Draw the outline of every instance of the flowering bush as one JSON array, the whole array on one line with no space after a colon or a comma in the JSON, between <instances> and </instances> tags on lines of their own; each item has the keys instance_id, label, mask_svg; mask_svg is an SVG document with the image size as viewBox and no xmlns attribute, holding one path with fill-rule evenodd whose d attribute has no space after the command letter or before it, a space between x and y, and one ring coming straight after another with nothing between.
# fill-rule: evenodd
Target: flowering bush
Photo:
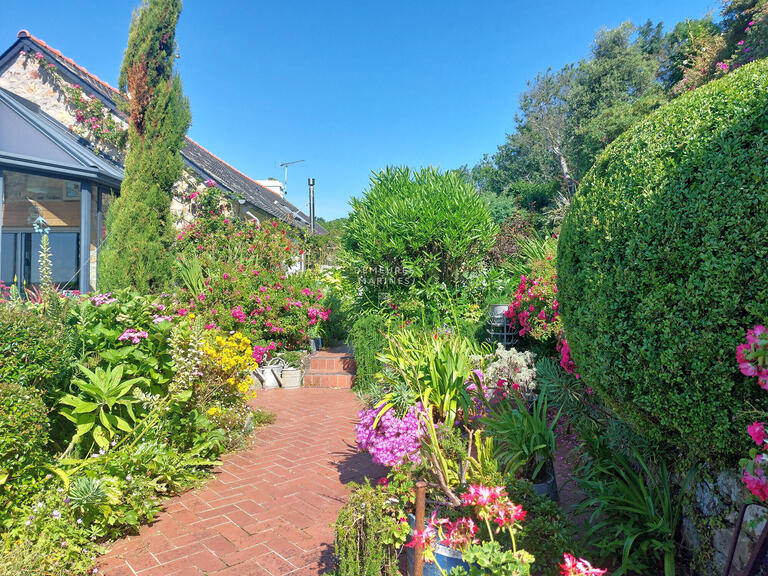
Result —
<instances>
[{"instance_id":1,"label":"flowering bush","mask_svg":"<svg viewBox=\"0 0 768 576\"><path fill-rule=\"evenodd\" d=\"M508 309L504 314L510 321L510 325L522 337L527 336L536 340L547 340L557 336L561 330L561 323L559 315L558 289L556 284L557 276L553 266L550 261L536 263L533 276L521 275L518 287L513 296L513 300Z\"/></svg>"},{"instance_id":2,"label":"flowering bush","mask_svg":"<svg viewBox=\"0 0 768 576\"><path fill-rule=\"evenodd\" d=\"M742 479L749 491L763 502L768 501L768 479L765 473L768 466L768 444L765 426L765 422L756 421L747 427L747 431L757 447L750 450L750 458L741 460L743 475ZM768 391L768 335L763 325L757 325L747 331L746 342L737 346L736 355L740 370L744 375L757 377L760 387Z\"/></svg>"},{"instance_id":3,"label":"flowering bush","mask_svg":"<svg viewBox=\"0 0 768 576\"><path fill-rule=\"evenodd\" d=\"M493 356L492 360L485 370L485 380L489 383L495 383L500 387L506 387L527 396L531 395L536 389L536 370L534 362L534 354L529 351L520 352L513 348L507 349L499 342Z\"/></svg>"},{"instance_id":4,"label":"flowering bush","mask_svg":"<svg viewBox=\"0 0 768 576\"><path fill-rule=\"evenodd\" d=\"M251 392L252 382L250 374L258 365L254 357L254 351L249 339L238 331L226 337L216 334L211 341L203 345L204 359L204 366L207 370L209 377L218 378L240 394L243 398L248 399L255 397L255 393Z\"/></svg>"},{"instance_id":5,"label":"flowering bush","mask_svg":"<svg viewBox=\"0 0 768 576\"><path fill-rule=\"evenodd\" d=\"M174 317L166 314L171 303L168 298L156 298L141 296L128 291L116 293L96 294L89 297L83 297L69 310L67 320L78 335L80 348L84 354L98 358L103 366L122 364L126 377L142 377L146 383L140 387L146 392L153 394L165 394L173 376L173 362L169 345L171 332L174 326Z\"/></svg>"},{"instance_id":6,"label":"flowering bush","mask_svg":"<svg viewBox=\"0 0 768 576\"><path fill-rule=\"evenodd\" d=\"M358 449L370 452L375 463L390 466L396 466L408 461L418 463L422 461L419 452L424 431L420 422L420 414L424 411L421 402L409 408L403 417L399 419L394 410L387 410L379 417L384 408L378 407L361 410L359 414L359 422L355 427Z\"/></svg>"},{"instance_id":7,"label":"flowering bush","mask_svg":"<svg viewBox=\"0 0 768 576\"><path fill-rule=\"evenodd\" d=\"M306 345L309 338L317 334L321 323L327 321L331 311L322 305L323 295L315 278L309 273L288 273L288 269L296 264L301 254L300 248L288 235L289 227L275 221L257 225L230 218L223 207L219 190L212 186L195 198L201 208L197 220L181 231L177 238L179 282L184 287L180 299L178 313L185 314L193 312L203 316L208 327L239 331L251 339L257 351L255 358L261 362L274 352L299 348Z\"/></svg>"}]
</instances>

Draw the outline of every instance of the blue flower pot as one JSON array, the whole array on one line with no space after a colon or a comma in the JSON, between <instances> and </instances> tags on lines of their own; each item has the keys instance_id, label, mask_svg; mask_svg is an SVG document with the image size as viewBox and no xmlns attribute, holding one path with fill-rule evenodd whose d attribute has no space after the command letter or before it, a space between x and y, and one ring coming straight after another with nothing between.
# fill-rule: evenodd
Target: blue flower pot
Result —
<instances>
[{"instance_id":1,"label":"blue flower pot","mask_svg":"<svg viewBox=\"0 0 768 576\"><path fill-rule=\"evenodd\" d=\"M445 573L450 573L450 570L455 567L464 567L469 573L470 565L464 562L461 551L447 547L438 543L434 545L435 563L423 562L423 576L443 576L437 566L440 566ZM414 576L415 549L411 548L406 548L407 572L408 576ZM407 519L412 530L415 523L415 518L411 513Z\"/></svg>"}]
</instances>

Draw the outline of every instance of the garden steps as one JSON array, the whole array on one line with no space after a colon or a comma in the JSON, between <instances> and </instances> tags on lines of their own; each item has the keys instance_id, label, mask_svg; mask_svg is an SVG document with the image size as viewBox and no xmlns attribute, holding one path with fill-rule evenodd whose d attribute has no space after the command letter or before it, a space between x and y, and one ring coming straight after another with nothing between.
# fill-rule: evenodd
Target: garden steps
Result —
<instances>
[{"instance_id":1,"label":"garden steps","mask_svg":"<svg viewBox=\"0 0 768 576\"><path fill-rule=\"evenodd\" d=\"M339 347L326 350L319 351L310 355L306 361L303 386L314 388L352 388L356 367L353 354L348 347Z\"/></svg>"}]
</instances>

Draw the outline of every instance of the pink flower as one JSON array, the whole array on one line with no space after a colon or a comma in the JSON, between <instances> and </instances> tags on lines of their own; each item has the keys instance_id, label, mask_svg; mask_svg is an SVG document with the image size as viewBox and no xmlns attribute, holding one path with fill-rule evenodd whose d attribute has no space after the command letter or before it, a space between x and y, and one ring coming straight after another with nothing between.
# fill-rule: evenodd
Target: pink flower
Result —
<instances>
[{"instance_id":1,"label":"pink flower","mask_svg":"<svg viewBox=\"0 0 768 576\"><path fill-rule=\"evenodd\" d=\"M216 182L214 180L210 179L209 179L205 181L205 185L209 188L212 188L216 186Z\"/></svg>"},{"instance_id":2,"label":"pink flower","mask_svg":"<svg viewBox=\"0 0 768 576\"><path fill-rule=\"evenodd\" d=\"M423 530L414 530L412 534L411 539L405 546L409 548L421 549L423 550L432 547L434 540L434 530L428 527Z\"/></svg>"},{"instance_id":3,"label":"pink flower","mask_svg":"<svg viewBox=\"0 0 768 576\"><path fill-rule=\"evenodd\" d=\"M188 315L189 311L187 308L180 308L177 312L178 315L183 317Z\"/></svg>"},{"instance_id":4,"label":"pink flower","mask_svg":"<svg viewBox=\"0 0 768 576\"><path fill-rule=\"evenodd\" d=\"M728 69L728 64L724 62L720 61L721 62L717 62L716 66L721 70L727 71Z\"/></svg>"},{"instance_id":5,"label":"pink flower","mask_svg":"<svg viewBox=\"0 0 768 576\"><path fill-rule=\"evenodd\" d=\"M36 52L35 57L39 60L43 59L44 56L43 55L41 52Z\"/></svg>"},{"instance_id":6,"label":"pink flower","mask_svg":"<svg viewBox=\"0 0 768 576\"><path fill-rule=\"evenodd\" d=\"M148 337L148 333L146 331L142 331L133 328L129 328L124 331L118 338L119 341L125 341L130 340L134 344L138 344L141 339L145 339Z\"/></svg>"},{"instance_id":7,"label":"pink flower","mask_svg":"<svg viewBox=\"0 0 768 576\"><path fill-rule=\"evenodd\" d=\"M762 446L765 442L766 436L765 427L764 429L765 423L761 422L753 422L753 424L747 427L747 431L753 440L758 446Z\"/></svg>"},{"instance_id":8,"label":"pink flower","mask_svg":"<svg viewBox=\"0 0 768 576\"><path fill-rule=\"evenodd\" d=\"M582 558L577 558L568 553L564 553L563 562L559 566L561 570L561 576L601 576L607 572L607 570L592 567L590 563Z\"/></svg>"},{"instance_id":9,"label":"pink flower","mask_svg":"<svg viewBox=\"0 0 768 576\"><path fill-rule=\"evenodd\" d=\"M755 475L750 474L746 469L744 469L742 481L744 482L748 490L763 501L768 500L768 483L765 478L763 470L759 468L755 470Z\"/></svg>"},{"instance_id":10,"label":"pink flower","mask_svg":"<svg viewBox=\"0 0 768 576\"><path fill-rule=\"evenodd\" d=\"M214 323L210 323L212 324L205 324L205 330L212 330L217 328L216 324Z\"/></svg>"},{"instance_id":11,"label":"pink flower","mask_svg":"<svg viewBox=\"0 0 768 576\"><path fill-rule=\"evenodd\" d=\"M445 545L460 550L464 550L472 544L480 542L475 536L478 532L478 528L474 521L470 518L463 517L453 522L446 523L446 535L442 542Z\"/></svg>"},{"instance_id":12,"label":"pink flower","mask_svg":"<svg viewBox=\"0 0 768 576\"><path fill-rule=\"evenodd\" d=\"M248 320L242 308L243 307L239 305L231 309L231 317L235 319L240 323L244 323Z\"/></svg>"}]
</instances>

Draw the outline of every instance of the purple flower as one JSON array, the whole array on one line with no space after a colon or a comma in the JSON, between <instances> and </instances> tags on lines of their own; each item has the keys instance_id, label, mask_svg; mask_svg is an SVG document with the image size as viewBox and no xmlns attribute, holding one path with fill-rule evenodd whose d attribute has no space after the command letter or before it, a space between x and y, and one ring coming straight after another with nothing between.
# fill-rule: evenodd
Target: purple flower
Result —
<instances>
[{"instance_id":1,"label":"purple flower","mask_svg":"<svg viewBox=\"0 0 768 576\"><path fill-rule=\"evenodd\" d=\"M423 410L423 405L419 402L416 406L412 406L402 418L397 417L394 410L388 410L379 420L375 428L373 424L382 408L362 409L359 414L360 422L355 426L358 449L369 451L375 463L390 466L396 466L407 460L417 463L421 461L419 452L424 431L420 421L420 414Z\"/></svg>"}]
</instances>

